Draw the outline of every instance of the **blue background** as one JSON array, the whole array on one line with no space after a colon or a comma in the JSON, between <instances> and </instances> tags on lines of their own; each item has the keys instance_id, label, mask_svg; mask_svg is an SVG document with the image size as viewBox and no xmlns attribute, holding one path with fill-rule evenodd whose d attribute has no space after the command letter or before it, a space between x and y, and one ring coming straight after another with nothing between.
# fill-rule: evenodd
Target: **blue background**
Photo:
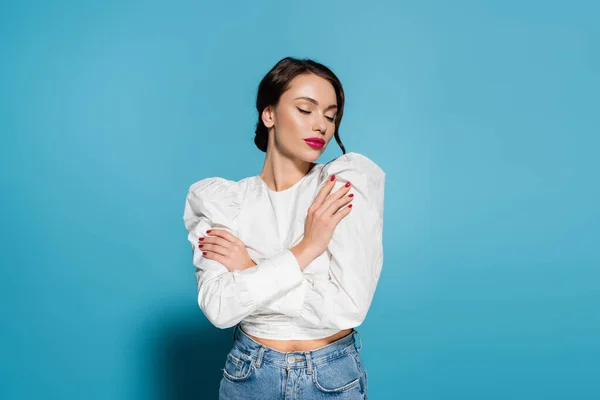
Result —
<instances>
[{"instance_id":1,"label":"blue background","mask_svg":"<svg viewBox=\"0 0 600 400\"><path fill-rule=\"evenodd\" d=\"M376 161L387 173L384 233L385 263L373 305L360 331L372 399L600 399L600 235L598 167L599 101L598 7L595 2L511 1L393 1L211 2L141 1L3 1L0 7L0 175L1 182L0 391L1 399L117 399L214 398L232 331L210 326L197 305L191 251L182 219L184 200L190 184L205 177L220 176L235 180L260 173L264 156L253 144L256 88L263 75L283 56L310 57L331 67L344 84L348 101L340 133L347 150L363 153ZM342 153L333 141L319 162L326 162Z\"/></svg>"}]
</instances>

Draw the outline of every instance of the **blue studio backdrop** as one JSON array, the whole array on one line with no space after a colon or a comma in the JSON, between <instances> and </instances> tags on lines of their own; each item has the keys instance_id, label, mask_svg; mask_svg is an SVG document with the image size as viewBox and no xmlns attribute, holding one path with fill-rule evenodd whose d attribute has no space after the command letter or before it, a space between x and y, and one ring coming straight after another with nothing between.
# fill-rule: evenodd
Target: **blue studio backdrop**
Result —
<instances>
[{"instance_id":1,"label":"blue studio backdrop","mask_svg":"<svg viewBox=\"0 0 600 400\"><path fill-rule=\"evenodd\" d=\"M363 339L362 353L369 376L370 398L423 400L600 399L600 237L598 172L600 64L598 45L597 3L589 1L373 1L231 2L185 1L40 1L0 2L0 229L0 399L214 399L233 330L213 328L198 309L190 246L182 219L185 196L191 183L214 175L236 180L260 173L264 156L254 145L255 97L259 80L279 59L288 56L312 58L331 67L343 83L348 99L340 133L347 150L362 153L376 161L387 174L384 225L384 267L370 313L359 330ZM333 141L318 162L326 162L342 153Z\"/></svg>"}]
</instances>

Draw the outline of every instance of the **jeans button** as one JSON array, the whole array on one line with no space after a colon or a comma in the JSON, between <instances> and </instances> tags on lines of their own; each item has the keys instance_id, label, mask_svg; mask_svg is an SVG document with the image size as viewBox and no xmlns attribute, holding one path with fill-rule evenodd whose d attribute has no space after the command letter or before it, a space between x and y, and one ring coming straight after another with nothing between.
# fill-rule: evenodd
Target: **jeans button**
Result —
<instances>
[{"instance_id":1,"label":"jeans button","mask_svg":"<svg viewBox=\"0 0 600 400\"><path fill-rule=\"evenodd\" d=\"M287 358L287 362L290 364L294 364L295 360L295 357L292 355L288 355Z\"/></svg>"}]
</instances>

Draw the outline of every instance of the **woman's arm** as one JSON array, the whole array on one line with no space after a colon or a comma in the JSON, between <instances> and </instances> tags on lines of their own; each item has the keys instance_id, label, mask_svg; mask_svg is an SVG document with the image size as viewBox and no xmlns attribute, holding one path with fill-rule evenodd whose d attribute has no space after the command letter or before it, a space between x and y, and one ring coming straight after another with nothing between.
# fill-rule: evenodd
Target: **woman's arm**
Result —
<instances>
[{"instance_id":1,"label":"woman's arm","mask_svg":"<svg viewBox=\"0 0 600 400\"><path fill-rule=\"evenodd\" d=\"M207 178L191 186L186 199L183 219L188 233L188 240L192 244L193 262L196 268L195 274L198 288L198 304L209 321L219 328L227 328L235 325L248 315L301 284L304 279L297 259L288 248L250 268L240 271L229 271L223 264L203 256L198 246L199 237L205 236L207 230L214 228L235 232L235 219L239 212L235 182L217 178Z\"/></svg>"},{"instance_id":2,"label":"woman's arm","mask_svg":"<svg viewBox=\"0 0 600 400\"><path fill-rule=\"evenodd\" d=\"M356 153L349 153L339 158L326 169L323 180L332 174L336 174L337 186L351 181L354 195L353 210L340 221L326 250L331 257L328 274L323 276L304 275L301 284L271 300L265 307L269 310L300 318L300 323L308 326L331 327L341 329L356 327L362 323L370 306L378 281L383 262L383 248L382 244L385 173L374 163L366 157Z\"/></svg>"},{"instance_id":3,"label":"woman's arm","mask_svg":"<svg viewBox=\"0 0 600 400\"><path fill-rule=\"evenodd\" d=\"M231 181L227 181L220 178L209 178L192 185L186 199L184 219L192 249L198 287L198 303L207 318L217 327L226 328L235 325L247 316L266 309L298 317L309 326L323 326L344 329L357 326L364 320L373 296L383 262L382 236L383 220L383 199L385 175L379 167L366 157L356 153L347 153L325 167L321 173L321 183L325 183L332 174L337 176L336 185L343 185L350 180L355 196L353 201L354 209L339 222L326 250L330 253L331 259L328 276L306 276L301 272L317 255L312 249L310 243L304 241L290 249L284 250L252 267L242 271L230 271L221 263L204 257L197 246L199 237L203 236L208 229L215 228L235 232L234 222L239 212L239 203Z\"/></svg>"}]
</instances>

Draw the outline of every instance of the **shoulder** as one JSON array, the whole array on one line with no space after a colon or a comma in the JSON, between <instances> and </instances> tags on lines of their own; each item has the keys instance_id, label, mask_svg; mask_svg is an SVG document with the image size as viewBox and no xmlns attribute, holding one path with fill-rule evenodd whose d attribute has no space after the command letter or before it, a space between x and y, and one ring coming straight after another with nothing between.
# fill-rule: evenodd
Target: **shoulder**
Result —
<instances>
[{"instance_id":1,"label":"shoulder","mask_svg":"<svg viewBox=\"0 0 600 400\"><path fill-rule=\"evenodd\" d=\"M190 185L186 198L184 217L201 215L213 220L231 221L236 218L240 210L240 182L235 181L219 177L210 177L197 181Z\"/></svg>"},{"instance_id":2,"label":"shoulder","mask_svg":"<svg viewBox=\"0 0 600 400\"><path fill-rule=\"evenodd\" d=\"M215 199L220 199L224 197L236 197L238 190L236 181L231 180L220 177L208 177L191 184L188 190L188 193L194 196L201 196L208 199L217 198Z\"/></svg>"},{"instance_id":3,"label":"shoulder","mask_svg":"<svg viewBox=\"0 0 600 400\"><path fill-rule=\"evenodd\" d=\"M330 161L324 165L321 171L321 178L327 178L334 174L339 176L344 179L352 177L359 179L369 186L376 185L384 186L386 174L380 166L368 157L362 154L354 152L349 152Z\"/></svg>"},{"instance_id":4,"label":"shoulder","mask_svg":"<svg viewBox=\"0 0 600 400\"><path fill-rule=\"evenodd\" d=\"M343 183L350 181L354 189L358 190L366 197L382 212L383 208L384 190L386 175L382 168L378 164L368 157L362 154L354 152L348 152L324 164L320 174L320 180L323 185L332 175L336 175L336 181Z\"/></svg>"},{"instance_id":5,"label":"shoulder","mask_svg":"<svg viewBox=\"0 0 600 400\"><path fill-rule=\"evenodd\" d=\"M332 160L325 164L323 170L326 171L333 171L354 170L374 178L381 178L385 176L385 173L379 165L365 155L355 152L349 152Z\"/></svg>"}]
</instances>

